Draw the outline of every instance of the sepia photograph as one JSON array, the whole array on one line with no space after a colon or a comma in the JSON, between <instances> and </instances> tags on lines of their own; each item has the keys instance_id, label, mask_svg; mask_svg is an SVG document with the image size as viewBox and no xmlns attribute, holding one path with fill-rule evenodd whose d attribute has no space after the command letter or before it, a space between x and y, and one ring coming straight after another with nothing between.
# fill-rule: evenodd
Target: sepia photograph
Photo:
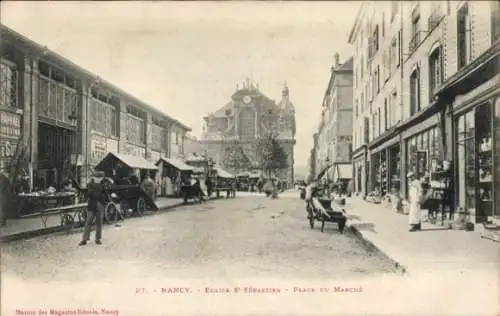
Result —
<instances>
[{"instance_id":1,"label":"sepia photograph","mask_svg":"<svg viewBox=\"0 0 500 316\"><path fill-rule=\"evenodd\" d=\"M237 1L1 1L0 6L0 316L40 315L187 316L257 315L261 316L364 315L500 315L500 1Z\"/></svg>"}]
</instances>

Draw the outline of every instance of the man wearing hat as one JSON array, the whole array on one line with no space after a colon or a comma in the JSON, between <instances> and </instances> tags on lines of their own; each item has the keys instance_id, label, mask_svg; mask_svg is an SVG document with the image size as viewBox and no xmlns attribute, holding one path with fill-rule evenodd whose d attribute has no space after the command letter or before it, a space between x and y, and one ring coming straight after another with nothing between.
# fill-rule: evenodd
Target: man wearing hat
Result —
<instances>
[{"instance_id":1,"label":"man wearing hat","mask_svg":"<svg viewBox=\"0 0 500 316\"><path fill-rule=\"evenodd\" d=\"M421 230L421 207L422 187L420 181L418 180L413 172L408 172L407 177L409 186L409 216L410 232L415 232L413 231Z\"/></svg>"},{"instance_id":2,"label":"man wearing hat","mask_svg":"<svg viewBox=\"0 0 500 316\"><path fill-rule=\"evenodd\" d=\"M87 185L88 195L87 218L84 231L82 241L78 244L81 246L85 245L90 238L90 233L92 226L93 221L96 220L96 224L95 243L99 245L101 244L102 231L103 217L103 213L105 202L105 196L104 187L102 183L101 183L104 177L104 172L99 171L95 171L91 180L89 184Z\"/></svg>"}]
</instances>

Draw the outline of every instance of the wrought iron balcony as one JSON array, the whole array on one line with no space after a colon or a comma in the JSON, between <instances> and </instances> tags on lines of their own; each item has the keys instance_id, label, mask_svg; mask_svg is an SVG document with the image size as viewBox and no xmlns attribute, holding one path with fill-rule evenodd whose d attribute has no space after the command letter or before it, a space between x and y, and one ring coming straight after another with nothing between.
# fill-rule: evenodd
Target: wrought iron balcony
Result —
<instances>
[{"instance_id":1,"label":"wrought iron balcony","mask_svg":"<svg viewBox=\"0 0 500 316\"><path fill-rule=\"evenodd\" d=\"M425 37L428 32L426 31L419 31L415 33L409 43L409 54L412 54L419 46Z\"/></svg>"}]
</instances>

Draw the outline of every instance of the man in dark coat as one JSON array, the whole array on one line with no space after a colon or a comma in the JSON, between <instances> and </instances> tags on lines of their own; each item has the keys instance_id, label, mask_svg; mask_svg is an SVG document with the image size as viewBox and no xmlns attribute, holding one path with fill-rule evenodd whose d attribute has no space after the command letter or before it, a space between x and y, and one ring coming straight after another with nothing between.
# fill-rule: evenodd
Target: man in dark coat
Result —
<instances>
[{"instance_id":1,"label":"man in dark coat","mask_svg":"<svg viewBox=\"0 0 500 316\"><path fill-rule=\"evenodd\" d=\"M90 234L92 226L94 219L96 222L95 244L101 245L102 232L103 216L104 207L105 203L105 198L104 185L101 183L104 177L104 173L99 171L95 171L93 177L93 178L87 186L88 195L87 218L83 235L82 240L79 244L81 246L85 245L90 238Z\"/></svg>"}]
</instances>

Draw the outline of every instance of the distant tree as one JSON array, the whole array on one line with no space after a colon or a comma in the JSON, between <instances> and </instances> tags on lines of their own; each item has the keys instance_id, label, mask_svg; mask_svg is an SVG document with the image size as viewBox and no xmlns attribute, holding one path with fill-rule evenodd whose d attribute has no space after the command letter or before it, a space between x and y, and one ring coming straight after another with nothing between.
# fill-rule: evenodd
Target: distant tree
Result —
<instances>
[{"instance_id":1,"label":"distant tree","mask_svg":"<svg viewBox=\"0 0 500 316\"><path fill-rule=\"evenodd\" d=\"M273 172L277 170L284 169L288 167L288 156L279 142L276 136L272 134L269 134L259 139L257 145L257 159L259 163L259 167L266 176L271 177Z\"/></svg>"},{"instance_id":2,"label":"distant tree","mask_svg":"<svg viewBox=\"0 0 500 316\"><path fill-rule=\"evenodd\" d=\"M251 161L245 153L243 147L237 142L235 141L228 144L225 148L223 154L224 159L223 160L223 165L228 169L234 172L239 172L246 171L251 169L252 165Z\"/></svg>"}]
</instances>

